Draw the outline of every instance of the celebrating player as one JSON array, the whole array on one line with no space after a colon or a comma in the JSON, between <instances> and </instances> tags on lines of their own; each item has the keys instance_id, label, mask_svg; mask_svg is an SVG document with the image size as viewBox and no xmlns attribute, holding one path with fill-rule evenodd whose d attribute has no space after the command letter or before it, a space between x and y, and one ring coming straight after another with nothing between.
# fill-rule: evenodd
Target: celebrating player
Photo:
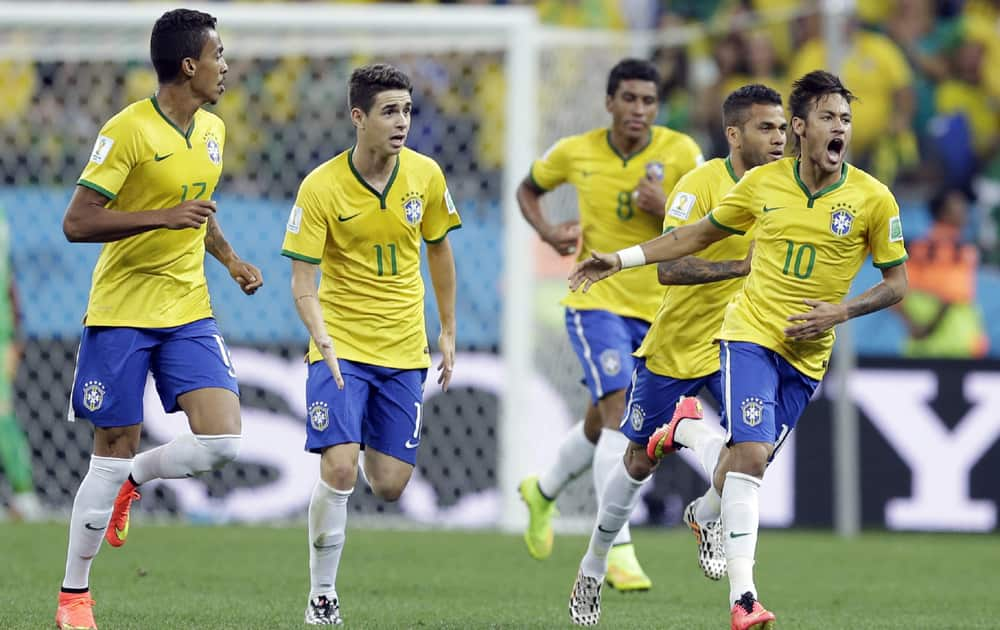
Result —
<instances>
[{"instance_id":1,"label":"celebrating player","mask_svg":"<svg viewBox=\"0 0 1000 630\"><path fill-rule=\"evenodd\" d=\"M200 107L220 99L227 68L214 16L182 8L163 14L153 26L150 49L159 84L156 96L131 104L104 124L67 210L62 228L71 242L104 242L93 277L73 387L71 414L94 423L94 446L90 466L76 494L71 517L66 568L55 621L58 628L95 628L89 591L89 570L104 536L115 547L126 542L131 502L139 497L136 486L157 478L184 478L219 467L236 457L242 439L238 388L231 360L212 314L204 270L205 251L220 261L246 294L252 294L263 284L259 269L241 260L227 243L215 217L218 208L211 198L221 173L225 131L223 121ZM137 456L143 415L143 390L150 370L165 410L186 412L192 432Z\"/></svg>"},{"instance_id":2,"label":"celebrating player","mask_svg":"<svg viewBox=\"0 0 1000 630\"><path fill-rule=\"evenodd\" d=\"M424 286L420 271L421 237L427 244L428 265L437 301L441 327L438 343L442 356L438 383L446 390L452 374L455 346L455 267L447 233L462 225L439 166L432 159L403 147L410 127L412 85L408 77L391 65L377 64L354 69L349 83L349 107L356 134L356 145L314 169L303 181L288 221L282 253L292 259L292 294L298 312L310 335L309 367L306 391L308 410L306 450L321 453L320 474L311 498L308 519L311 587L304 621L317 626L342 623L335 581L344 543L348 501L356 483L360 448L365 448L364 474L374 493L387 501L397 500L411 477L421 436L422 395L429 359L423 308ZM322 275L318 290L316 283L317 265Z\"/></svg>"},{"instance_id":3,"label":"celebrating player","mask_svg":"<svg viewBox=\"0 0 1000 630\"><path fill-rule=\"evenodd\" d=\"M578 260L586 260L591 251L608 251L646 240L661 232L666 197L677 181L703 161L696 143L685 134L653 125L658 109L659 74L649 62L627 58L616 65L608 76L605 104L612 118L611 128L601 128L560 140L536 162L516 193L523 214L545 242L562 255L574 254L582 231L582 245ZM617 465L628 442L618 429L625 407L625 393L633 368L632 352L641 344L664 293L656 288L656 272L652 268L628 271L586 294L569 294L564 301L568 334L583 368L584 380L590 392L590 404L585 420L572 427L560 445L550 468L539 476L523 480L518 489L529 510L529 524L524 536L530 554L538 560L549 557L554 543L551 522L557 495L573 479L593 464L593 479L598 498L611 470ZM608 557L608 583L621 591L650 589L652 583L638 563L627 525L622 528ZM577 189L580 220L551 225L543 216L539 200L548 191L568 181Z\"/></svg>"},{"instance_id":4,"label":"celebrating player","mask_svg":"<svg viewBox=\"0 0 1000 630\"><path fill-rule=\"evenodd\" d=\"M645 243L610 254L596 252L576 266L570 278L571 289L587 288L621 269L683 257L731 235L743 234L756 224L754 262L745 283L728 306L720 333L720 358L728 448L716 467L704 451L709 429L697 420L700 413L680 413L650 437L647 454L655 460L681 446L691 447L708 468L715 468L714 483L720 493L724 543L730 583L731 629L760 630L772 627L776 616L761 605L752 575L759 525L759 490L766 467L794 426L826 370L837 323L888 307L902 299L907 283L902 227L897 203L890 191L873 177L843 161L851 140L851 93L834 74L816 70L796 80L789 102L800 157L781 160L749 171L706 218ZM841 302L868 253L884 279L855 298Z\"/></svg>"},{"instance_id":5,"label":"celebrating player","mask_svg":"<svg viewBox=\"0 0 1000 630\"><path fill-rule=\"evenodd\" d=\"M695 395L706 386L717 401L723 400L718 353L713 338L720 328L727 303L740 288L750 265L752 238L750 233L716 242L697 255L659 264L660 282L669 285L652 326L639 349L625 418L621 421L621 430L629 440L622 463L616 464L600 498L601 509L570 600L571 619L578 624L596 623L600 615L600 593L612 541L634 510L642 489L657 464L645 454L647 442L657 426L656 419L670 417L679 398ZM682 177L672 192L664 223L667 232L705 217L749 169L783 158L787 127L780 94L764 85L747 85L729 94L722 107L730 154L724 159L713 159ZM726 572L719 519L720 496L711 485L705 495L689 504L683 518L695 534L699 544L699 562L707 576L718 581ZM708 434L711 439L702 450L708 460L705 473L710 477L724 439ZM690 413L695 398L682 398L687 401L676 413Z\"/></svg>"}]
</instances>

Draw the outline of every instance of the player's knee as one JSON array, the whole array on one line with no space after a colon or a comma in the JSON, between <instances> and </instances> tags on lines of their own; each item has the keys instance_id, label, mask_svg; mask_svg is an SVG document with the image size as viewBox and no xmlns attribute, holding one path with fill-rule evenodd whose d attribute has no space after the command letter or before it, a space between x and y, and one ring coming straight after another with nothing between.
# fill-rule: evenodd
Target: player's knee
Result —
<instances>
[{"instance_id":1,"label":"player's knee","mask_svg":"<svg viewBox=\"0 0 1000 630\"><path fill-rule=\"evenodd\" d=\"M726 472L736 472L756 477L762 479L767 468L769 451L763 443L741 443L733 446L727 459Z\"/></svg>"},{"instance_id":2,"label":"player's knee","mask_svg":"<svg viewBox=\"0 0 1000 630\"><path fill-rule=\"evenodd\" d=\"M205 462L208 470L217 469L236 459L239 453L241 442L241 435L195 435L196 439L203 448L206 456Z\"/></svg>"},{"instance_id":3,"label":"player's knee","mask_svg":"<svg viewBox=\"0 0 1000 630\"><path fill-rule=\"evenodd\" d=\"M357 464L351 461L342 461L328 462L324 460L321 469L321 477L326 484L334 488L352 488L356 483L358 475Z\"/></svg>"},{"instance_id":4,"label":"player's knee","mask_svg":"<svg viewBox=\"0 0 1000 630\"><path fill-rule=\"evenodd\" d=\"M371 484L372 492L379 498L388 502L394 502L399 499L406 485L406 481L400 482L396 480L378 481Z\"/></svg>"},{"instance_id":5,"label":"player's knee","mask_svg":"<svg viewBox=\"0 0 1000 630\"><path fill-rule=\"evenodd\" d=\"M649 458L645 451L645 447L635 442L630 441L626 451L624 460L626 469L630 477L636 481L640 481L649 477L655 469L657 464Z\"/></svg>"}]
</instances>

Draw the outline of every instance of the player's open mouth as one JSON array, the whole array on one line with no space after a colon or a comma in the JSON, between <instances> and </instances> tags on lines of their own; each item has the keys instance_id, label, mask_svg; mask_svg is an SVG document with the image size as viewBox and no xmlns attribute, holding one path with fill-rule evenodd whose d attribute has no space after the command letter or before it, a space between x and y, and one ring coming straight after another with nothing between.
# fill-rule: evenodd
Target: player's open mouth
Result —
<instances>
[{"instance_id":1,"label":"player's open mouth","mask_svg":"<svg viewBox=\"0 0 1000 630\"><path fill-rule=\"evenodd\" d=\"M390 136L390 143L395 146L401 146L404 144L406 136L405 134L399 134Z\"/></svg>"},{"instance_id":2,"label":"player's open mouth","mask_svg":"<svg viewBox=\"0 0 1000 630\"><path fill-rule=\"evenodd\" d=\"M828 144L827 150L829 159L833 162L837 162L841 160L842 154L845 146L843 138L833 138Z\"/></svg>"},{"instance_id":3,"label":"player's open mouth","mask_svg":"<svg viewBox=\"0 0 1000 630\"><path fill-rule=\"evenodd\" d=\"M626 124L629 130L634 131L643 131L646 127L646 123L641 120L629 120Z\"/></svg>"},{"instance_id":4,"label":"player's open mouth","mask_svg":"<svg viewBox=\"0 0 1000 630\"><path fill-rule=\"evenodd\" d=\"M783 149L777 149L770 152L769 153L770 156L775 159L780 159L784 157L784 153Z\"/></svg>"}]
</instances>

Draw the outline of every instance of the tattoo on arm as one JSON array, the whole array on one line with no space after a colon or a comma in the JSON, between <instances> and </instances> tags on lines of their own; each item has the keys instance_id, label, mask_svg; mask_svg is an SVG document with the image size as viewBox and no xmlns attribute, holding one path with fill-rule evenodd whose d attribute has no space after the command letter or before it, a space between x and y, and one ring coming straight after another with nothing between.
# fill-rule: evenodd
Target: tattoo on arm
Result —
<instances>
[{"instance_id":1,"label":"tattoo on arm","mask_svg":"<svg viewBox=\"0 0 1000 630\"><path fill-rule=\"evenodd\" d=\"M896 303L902 299L902 295L897 294L896 290L885 282L881 282L847 303L847 310L848 318L854 318L883 309Z\"/></svg>"},{"instance_id":2,"label":"tattoo on arm","mask_svg":"<svg viewBox=\"0 0 1000 630\"><path fill-rule=\"evenodd\" d=\"M214 216L209 216L206 229L205 242L206 251L224 265L229 263L231 259L235 257L235 252L226 240L223 234L218 222Z\"/></svg>"},{"instance_id":3,"label":"tattoo on arm","mask_svg":"<svg viewBox=\"0 0 1000 630\"><path fill-rule=\"evenodd\" d=\"M694 256L688 256L675 260L658 264L658 279L661 284L670 285L689 285L710 283L737 278L745 275L745 260L734 260L714 262L704 260Z\"/></svg>"}]
</instances>

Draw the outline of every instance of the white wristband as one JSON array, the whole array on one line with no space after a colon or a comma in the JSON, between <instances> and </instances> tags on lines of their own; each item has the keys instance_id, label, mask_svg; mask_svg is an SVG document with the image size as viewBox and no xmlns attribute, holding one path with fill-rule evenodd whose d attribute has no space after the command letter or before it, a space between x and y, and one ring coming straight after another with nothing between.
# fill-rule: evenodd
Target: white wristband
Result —
<instances>
[{"instance_id":1,"label":"white wristband","mask_svg":"<svg viewBox=\"0 0 1000 630\"><path fill-rule=\"evenodd\" d=\"M646 259L642 248L639 244L625 249L619 250L617 254L620 260L622 269L646 265Z\"/></svg>"}]
</instances>

